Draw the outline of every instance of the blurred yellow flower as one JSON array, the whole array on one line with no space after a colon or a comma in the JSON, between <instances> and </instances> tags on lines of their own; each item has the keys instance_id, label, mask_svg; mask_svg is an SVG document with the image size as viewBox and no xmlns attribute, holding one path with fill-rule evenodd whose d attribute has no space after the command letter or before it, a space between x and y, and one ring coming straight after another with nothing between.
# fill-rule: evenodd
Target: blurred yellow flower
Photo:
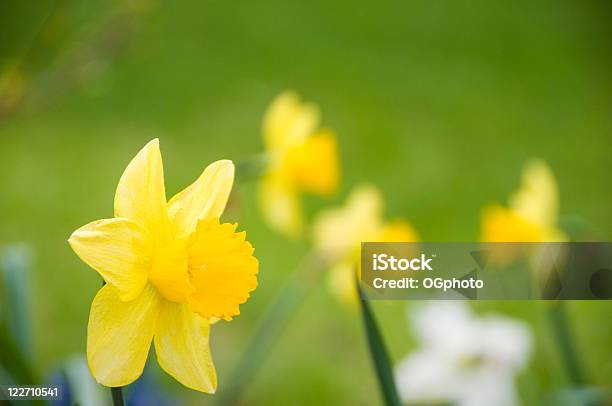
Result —
<instances>
[{"instance_id":1,"label":"blurred yellow flower","mask_svg":"<svg viewBox=\"0 0 612 406\"><path fill-rule=\"evenodd\" d=\"M263 122L263 135L267 160L267 169L259 187L259 200L266 220L272 228L286 235L297 236L301 232L303 225L300 196L303 192L318 195L329 195L337 190L340 178L339 160L336 136L331 130L319 129L320 113L316 105L301 102L297 95L291 92L284 92L277 96L267 109Z\"/></svg>"},{"instance_id":2,"label":"blurred yellow flower","mask_svg":"<svg viewBox=\"0 0 612 406\"><path fill-rule=\"evenodd\" d=\"M383 200L381 194L374 186L362 185L353 190L344 206L339 208L326 210L319 214L313 224L313 239L316 250L320 253L331 266L329 277L329 284L331 292L341 301L347 304L354 304L356 299L355 278L355 272L359 272L360 259L359 254L361 242L412 242L418 240L418 235L411 225L400 219L385 222L383 218Z\"/></svg>"},{"instance_id":3,"label":"blurred yellow flower","mask_svg":"<svg viewBox=\"0 0 612 406\"><path fill-rule=\"evenodd\" d=\"M550 242L565 241L567 236L557 227L558 217L558 190L554 175L546 163L540 160L534 160L527 163L523 170L521 185L518 191L511 197L508 208L495 204L487 206L482 212L481 231L480 240L488 242Z\"/></svg>"},{"instance_id":4,"label":"blurred yellow flower","mask_svg":"<svg viewBox=\"0 0 612 406\"><path fill-rule=\"evenodd\" d=\"M214 393L218 384L209 347L210 323L220 319L230 320L239 313L239 304L244 303L257 285L258 260L253 256L253 247L245 238L245 232L236 232L236 224L220 223L219 218L223 212L233 184L234 166L230 160L222 160L209 165L195 182L166 202L162 160L157 138L147 144L128 165L119 182L114 201L115 217L92 222L75 231L68 241L72 248L83 261L100 273L106 283L93 299L88 326L87 355L90 368L97 381L111 387L128 385L141 375L153 339L160 366L185 386L203 392Z\"/></svg>"}]
</instances>

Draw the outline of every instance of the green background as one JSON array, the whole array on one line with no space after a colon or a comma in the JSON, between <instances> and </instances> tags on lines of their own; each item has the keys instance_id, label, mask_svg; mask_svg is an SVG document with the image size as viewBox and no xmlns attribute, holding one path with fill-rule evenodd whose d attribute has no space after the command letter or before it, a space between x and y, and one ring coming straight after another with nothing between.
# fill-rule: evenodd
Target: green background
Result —
<instances>
[{"instance_id":1,"label":"green background","mask_svg":"<svg viewBox=\"0 0 612 406\"><path fill-rule=\"evenodd\" d=\"M338 133L343 170L343 186L332 199L306 198L308 218L321 208L342 202L351 188L364 181L378 185L385 196L387 216L410 220L425 241L472 241L478 237L480 209L489 202L502 202L518 185L521 167L531 157L541 157L551 165L560 185L562 224L577 239L610 240L612 227L612 25L612 8L607 1L521 1L508 3L439 1L373 2L337 1L284 2L158 1L137 0L122 2L82 1L1 2L0 8L0 70L18 63L24 71L24 100L0 114L0 244L27 242L35 252L35 269L31 279L31 323L36 368L43 373L72 353L83 353L89 305L100 284L100 277L77 258L65 242L72 231L90 221L111 216L114 188L126 164L148 140L160 137L169 197L191 183L208 163L225 157L239 162L262 151L261 118L268 103L282 90L293 89L321 106L324 124ZM325 283L319 283L303 302L249 387L244 404L315 404L365 404L380 401L357 311L344 308L329 295ZM260 286L234 322L215 325L210 339L220 378L219 393L225 389L230 370L240 356L260 316L309 249L309 240L290 241L272 232L263 223L255 202L256 181L238 173L232 208L225 217L246 230L261 263ZM529 369L521 375L520 388L528 404L539 404L539 391L564 387L568 382L548 328L544 303L490 303L475 303L480 311L496 310L529 321L536 335L537 348ZM586 302L568 305L580 354L592 385L612 382L612 303ZM395 361L413 349L414 340L406 321L405 302L373 304ZM195 403L209 397L185 390L165 377L168 389Z\"/></svg>"}]
</instances>

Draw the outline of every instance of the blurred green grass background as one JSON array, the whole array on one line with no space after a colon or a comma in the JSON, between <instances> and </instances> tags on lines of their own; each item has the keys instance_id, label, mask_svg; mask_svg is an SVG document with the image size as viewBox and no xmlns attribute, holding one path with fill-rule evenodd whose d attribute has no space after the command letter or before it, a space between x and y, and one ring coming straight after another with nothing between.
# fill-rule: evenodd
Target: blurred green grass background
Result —
<instances>
[{"instance_id":1,"label":"blurred green grass background","mask_svg":"<svg viewBox=\"0 0 612 406\"><path fill-rule=\"evenodd\" d=\"M578 229L576 239L610 240L612 227L612 8L607 1L522 1L504 4L478 1L334 2L314 1L295 4L279 1L254 2L50 1L10 2L0 4L0 70L21 62L25 84L22 100L0 118L0 243L27 242L37 252L32 301L36 367L43 371L75 352L84 352L88 308L101 279L72 253L65 241L74 229L92 220L112 216L112 200L117 180L133 155L151 138L160 137L169 197L187 185L213 160L228 158L238 161L262 151L260 128L264 108L279 91L292 88L322 107L324 124L338 133L343 165L343 190L330 200L306 199L309 216L327 205L341 203L350 187L365 181L378 185L385 195L388 217L406 217L426 241L471 241L478 237L480 207L492 201L504 202L518 183L521 166L530 157L541 157L551 165L559 181L562 221ZM357 312L348 311L332 299L322 283L309 295L248 389L245 404L262 404L368 404L379 400ZM271 232L262 222L255 203L256 182L244 178L237 183L228 220L238 221L253 243L261 263L260 286L236 320L215 326L211 340L222 392L227 378L263 311L308 250L308 240L291 242ZM538 404L534 391L564 386L566 379L547 326L543 303L476 303L477 309L501 311L529 321L537 335L537 351L520 387L529 403ZM591 383L612 382L611 303L570 303L574 331ZM395 360L407 353L413 342L405 318L405 303L376 303L375 308ZM186 397L199 402L203 396L189 392ZM168 379L170 390L186 393Z\"/></svg>"}]
</instances>

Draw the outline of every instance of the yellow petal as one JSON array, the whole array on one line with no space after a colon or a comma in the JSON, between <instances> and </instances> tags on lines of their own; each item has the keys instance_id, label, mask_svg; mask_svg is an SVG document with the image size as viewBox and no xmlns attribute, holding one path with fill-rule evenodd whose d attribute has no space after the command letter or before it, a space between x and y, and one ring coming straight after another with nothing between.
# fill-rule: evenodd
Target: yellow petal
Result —
<instances>
[{"instance_id":1,"label":"yellow petal","mask_svg":"<svg viewBox=\"0 0 612 406\"><path fill-rule=\"evenodd\" d=\"M190 300L191 308L202 316L209 319L214 317L229 320L234 316L240 314L239 305L247 301L251 293L257 286L258 261L253 255L254 250L251 244L245 240L246 232L235 232L236 224L220 224L218 219L199 221L196 231L192 236L188 246L189 258L189 272L191 276L191 281L196 290Z\"/></svg>"},{"instance_id":2,"label":"yellow petal","mask_svg":"<svg viewBox=\"0 0 612 406\"><path fill-rule=\"evenodd\" d=\"M154 342L158 361L162 368L182 384L192 389L207 393L214 393L217 386L217 380L215 368L212 360L209 345L209 339L210 327L208 321L189 310L187 305L169 302L165 302L160 313Z\"/></svg>"},{"instance_id":3,"label":"yellow petal","mask_svg":"<svg viewBox=\"0 0 612 406\"><path fill-rule=\"evenodd\" d=\"M98 382L106 386L113 387L127 385L136 380L142 373L155 329L159 303L158 296L153 287L148 285L137 298L129 302L121 301L115 288L107 284L98 292L93 301L90 313L88 328L87 349L87 355L90 368L93 375Z\"/></svg>"},{"instance_id":4,"label":"yellow petal","mask_svg":"<svg viewBox=\"0 0 612 406\"><path fill-rule=\"evenodd\" d=\"M339 157L336 138L335 134L328 130L323 130L307 138L301 143L289 149L279 170L288 172L288 175L295 184L302 190L321 195L328 195L336 191L339 185L340 173Z\"/></svg>"},{"instance_id":5,"label":"yellow petal","mask_svg":"<svg viewBox=\"0 0 612 406\"><path fill-rule=\"evenodd\" d=\"M143 229L137 224L130 220L121 218L115 218L95 221L84 226L75 231L68 240L75 253L86 263L100 273L106 282L116 287L121 300L128 301L133 299L140 294L146 283L151 261L152 246Z\"/></svg>"},{"instance_id":6,"label":"yellow petal","mask_svg":"<svg viewBox=\"0 0 612 406\"><path fill-rule=\"evenodd\" d=\"M115 217L129 218L144 227L148 232L152 234L155 241L160 241L164 239L168 228L168 220L165 191L162 159L157 138L147 144L131 161L121 177L116 191L114 204L115 210Z\"/></svg>"},{"instance_id":7,"label":"yellow petal","mask_svg":"<svg viewBox=\"0 0 612 406\"><path fill-rule=\"evenodd\" d=\"M283 92L275 98L268 108L264 116L263 125L264 140L268 149L272 151L281 151L293 145L301 143L307 137L315 131L319 123L320 117L319 110L316 105L308 103L302 103L297 95L292 92Z\"/></svg>"},{"instance_id":8,"label":"yellow petal","mask_svg":"<svg viewBox=\"0 0 612 406\"><path fill-rule=\"evenodd\" d=\"M265 220L271 228L287 236L295 237L298 236L302 228L302 210L298 194L285 180L275 174L271 174L266 176L261 180L258 193L259 201Z\"/></svg>"},{"instance_id":9,"label":"yellow petal","mask_svg":"<svg viewBox=\"0 0 612 406\"><path fill-rule=\"evenodd\" d=\"M168 209L171 220L175 226L179 237L187 236L192 233L196 226L198 220L204 219L219 218L224 210L233 185L234 175L234 166L231 160L220 160L209 165L195 182L173 197L168 204Z\"/></svg>"},{"instance_id":10,"label":"yellow petal","mask_svg":"<svg viewBox=\"0 0 612 406\"><path fill-rule=\"evenodd\" d=\"M313 227L313 237L314 243L318 250L333 259L350 256L357 249L362 241L373 241L381 228L383 203L381 194L377 189L371 186L360 186L351 193L345 205L341 208L325 210L316 217Z\"/></svg>"},{"instance_id":11,"label":"yellow petal","mask_svg":"<svg viewBox=\"0 0 612 406\"><path fill-rule=\"evenodd\" d=\"M548 228L556 224L558 215L558 188L553 174L551 170L545 162L540 160L533 160L526 164L523 171L521 187L517 192L510 200L510 207L528 221L542 228Z\"/></svg>"}]
</instances>

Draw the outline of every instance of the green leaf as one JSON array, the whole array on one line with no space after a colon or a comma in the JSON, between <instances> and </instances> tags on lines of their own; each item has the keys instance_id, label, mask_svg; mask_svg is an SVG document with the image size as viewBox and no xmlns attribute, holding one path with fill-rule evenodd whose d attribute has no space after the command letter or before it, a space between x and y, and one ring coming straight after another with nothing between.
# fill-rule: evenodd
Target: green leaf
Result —
<instances>
[{"instance_id":1,"label":"green leaf","mask_svg":"<svg viewBox=\"0 0 612 406\"><path fill-rule=\"evenodd\" d=\"M591 387L574 387L553 392L549 398L547 404L557 406L602 406L612 404L612 391L601 388Z\"/></svg>"},{"instance_id":2,"label":"green leaf","mask_svg":"<svg viewBox=\"0 0 612 406\"><path fill-rule=\"evenodd\" d=\"M2 302L0 320L0 366L17 384L32 384L38 381L29 364L30 346L28 297L29 279L29 274L31 270L32 256L29 247L25 245L13 245L0 248L0 289L0 301Z\"/></svg>"},{"instance_id":3,"label":"green leaf","mask_svg":"<svg viewBox=\"0 0 612 406\"><path fill-rule=\"evenodd\" d=\"M2 307L3 311L3 317L6 327L14 342L23 356L27 358L30 354L29 313L29 305L28 300L29 282L32 265L32 256L30 248L26 245L16 244L3 247L0 251L0 276L4 291L2 295L3 299Z\"/></svg>"},{"instance_id":4,"label":"green leaf","mask_svg":"<svg viewBox=\"0 0 612 406\"><path fill-rule=\"evenodd\" d=\"M368 302L363 297L363 293L358 284L360 306L366 334L369 349L376 372L382 396L386 405L390 405L397 406L401 405L395 384L392 365L391 365L385 345L379 329Z\"/></svg>"},{"instance_id":5,"label":"green leaf","mask_svg":"<svg viewBox=\"0 0 612 406\"><path fill-rule=\"evenodd\" d=\"M10 374L17 384L32 384L38 382L37 378L31 370L26 359L24 359L20 351L3 325L0 325L0 347L3 351L0 351L0 369L4 368L8 374Z\"/></svg>"},{"instance_id":6,"label":"green leaf","mask_svg":"<svg viewBox=\"0 0 612 406\"><path fill-rule=\"evenodd\" d=\"M572 332L572 327L564 303L560 301L549 304L548 313L551 327L556 340L570 380L572 384L579 386L586 382L585 376L580 361L579 353L576 348Z\"/></svg>"}]
</instances>

